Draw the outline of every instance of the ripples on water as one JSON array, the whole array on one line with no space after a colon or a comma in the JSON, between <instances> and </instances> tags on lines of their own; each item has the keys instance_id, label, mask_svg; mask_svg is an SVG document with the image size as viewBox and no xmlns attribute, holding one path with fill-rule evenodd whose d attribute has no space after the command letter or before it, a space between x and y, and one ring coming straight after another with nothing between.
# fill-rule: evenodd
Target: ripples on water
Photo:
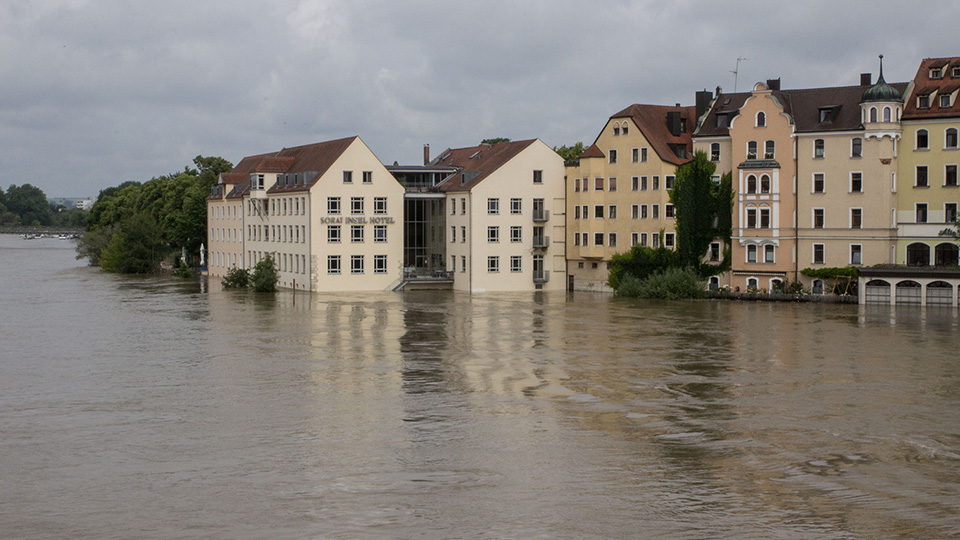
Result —
<instances>
[{"instance_id":1,"label":"ripples on water","mask_svg":"<svg viewBox=\"0 0 960 540\"><path fill-rule=\"evenodd\" d=\"M111 276L79 265L68 242L0 237L0 538L960 538L960 377L957 311L724 302L640 302L595 295L433 293L326 295L225 292L199 281Z\"/></svg>"}]
</instances>

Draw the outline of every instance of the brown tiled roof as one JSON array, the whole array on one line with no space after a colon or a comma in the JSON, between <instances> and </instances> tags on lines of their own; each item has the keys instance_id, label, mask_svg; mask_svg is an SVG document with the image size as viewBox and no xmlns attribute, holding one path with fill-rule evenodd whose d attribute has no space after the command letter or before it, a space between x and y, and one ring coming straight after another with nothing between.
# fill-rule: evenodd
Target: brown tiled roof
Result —
<instances>
[{"instance_id":1,"label":"brown tiled roof","mask_svg":"<svg viewBox=\"0 0 960 540\"><path fill-rule=\"evenodd\" d=\"M695 131L694 136L700 137L723 136L729 136L729 123L723 127L717 127L717 116L721 114L727 114L730 120L739 115L739 110L747 98L751 96L751 92L739 92L741 93L720 94L715 100L711 108L703 122Z\"/></svg>"},{"instance_id":2,"label":"brown tiled roof","mask_svg":"<svg viewBox=\"0 0 960 540\"><path fill-rule=\"evenodd\" d=\"M589 147L580 155L580 159L589 158L604 158L605 154L600 150L598 146L594 143Z\"/></svg>"},{"instance_id":3,"label":"brown tiled roof","mask_svg":"<svg viewBox=\"0 0 960 540\"><path fill-rule=\"evenodd\" d=\"M928 108L921 109L917 108L917 96L929 95L935 92L942 94L955 91L960 85L960 79L952 78L952 69L945 69L948 65L960 67L960 57L950 57L946 58L927 58L921 62L914 80L914 89L906 100L902 117L905 120L931 118L947 118L960 117L960 100L954 99L951 108L941 108L938 100L931 100ZM941 79L929 79L930 68L939 68L944 69Z\"/></svg>"},{"instance_id":4,"label":"brown tiled roof","mask_svg":"<svg viewBox=\"0 0 960 540\"><path fill-rule=\"evenodd\" d=\"M220 178L220 184L230 184L232 188L223 187L228 190L226 194L228 199L240 197L249 187L249 175L253 166L265 157L274 155L274 153L257 155L245 157L227 173L221 173ZM216 199L216 197L207 197L209 198Z\"/></svg>"},{"instance_id":5,"label":"brown tiled roof","mask_svg":"<svg viewBox=\"0 0 960 540\"><path fill-rule=\"evenodd\" d=\"M466 191L471 189L484 179L536 141L536 139L518 141L446 150L430 164L437 166L450 166L460 168L458 172L447 177L438 187L440 191Z\"/></svg>"},{"instance_id":6,"label":"brown tiled roof","mask_svg":"<svg viewBox=\"0 0 960 540\"><path fill-rule=\"evenodd\" d=\"M358 137L354 136L346 138L307 145L283 149L276 155L277 161L270 163L274 165L280 163L289 163L285 170L275 172L294 173L308 173L309 179L302 185L286 187L274 186L269 189L268 193L300 191L309 190L316 182Z\"/></svg>"},{"instance_id":7,"label":"brown tiled roof","mask_svg":"<svg viewBox=\"0 0 960 540\"><path fill-rule=\"evenodd\" d=\"M610 118L631 118L648 141L661 160L678 165L685 163L691 160L693 156L691 135L696 126L695 107L690 105L686 107L638 104L634 104L615 114ZM685 123L685 131L678 135L673 135L668 126L667 120L669 112L679 112ZM671 145L683 145L686 149L685 157L679 157Z\"/></svg>"}]
</instances>

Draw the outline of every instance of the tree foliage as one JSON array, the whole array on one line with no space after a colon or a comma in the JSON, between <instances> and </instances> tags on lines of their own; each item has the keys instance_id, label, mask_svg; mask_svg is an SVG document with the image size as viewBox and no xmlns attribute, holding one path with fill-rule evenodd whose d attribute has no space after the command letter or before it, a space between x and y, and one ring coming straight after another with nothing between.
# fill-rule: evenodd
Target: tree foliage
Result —
<instances>
[{"instance_id":1,"label":"tree foliage","mask_svg":"<svg viewBox=\"0 0 960 540\"><path fill-rule=\"evenodd\" d=\"M670 198L675 208L675 221L677 249L682 265L698 268L711 243L719 238L729 246L732 220L731 174L726 174L717 185L712 180L716 167L708 158L704 152L696 152L693 160L677 168L674 186L670 193ZM704 271L716 273L716 268Z\"/></svg>"},{"instance_id":2,"label":"tree foliage","mask_svg":"<svg viewBox=\"0 0 960 540\"><path fill-rule=\"evenodd\" d=\"M565 162L571 162L579 159L584 150L583 142L578 142L573 145L568 147L568 146L553 147L554 151L563 158Z\"/></svg>"},{"instance_id":3,"label":"tree foliage","mask_svg":"<svg viewBox=\"0 0 960 540\"><path fill-rule=\"evenodd\" d=\"M156 272L166 251L155 220L149 213L141 211L120 223L106 247L102 251L100 255L100 263L102 268L107 271L121 273L145 274Z\"/></svg>"},{"instance_id":4,"label":"tree foliage","mask_svg":"<svg viewBox=\"0 0 960 540\"><path fill-rule=\"evenodd\" d=\"M3 204L8 212L18 216L18 225L39 226L51 225L52 217L51 210L46 196L42 190L30 184L25 184L21 186L11 185L8 189L4 198Z\"/></svg>"},{"instance_id":5,"label":"tree foliage","mask_svg":"<svg viewBox=\"0 0 960 540\"><path fill-rule=\"evenodd\" d=\"M272 256L268 255L255 264L251 279L251 284L254 291L259 292L276 292L279 279L277 268Z\"/></svg>"},{"instance_id":6,"label":"tree foliage","mask_svg":"<svg viewBox=\"0 0 960 540\"><path fill-rule=\"evenodd\" d=\"M250 272L244 268L233 267L229 269L224 277L221 281L222 289L228 289L246 288L250 285L251 279Z\"/></svg>"},{"instance_id":7,"label":"tree foliage","mask_svg":"<svg viewBox=\"0 0 960 540\"><path fill-rule=\"evenodd\" d=\"M669 268L682 266L679 252L662 247L655 249L636 245L629 252L614 255L608 263L609 272L608 279L608 285L615 290L619 289L622 280L627 276L642 280L657 272L661 272Z\"/></svg>"},{"instance_id":8,"label":"tree foliage","mask_svg":"<svg viewBox=\"0 0 960 540\"><path fill-rule=\"evenodd\" d=\"M511 139L503 137L497 137L495 138L490 138L482 140L480 144L492 145L507 142L511 142Z\"/></svg>"},{"instance_id":9,"label":"tree foliage","mask_svg":"<svg viewBox=\"0 0 960 540\"><path fill-rule=\"evenodd\" d=\"M705 282L693 267L680 268L676 267L671 267L656 272L642 279L631 275L624 276L617 291L617 295L653 299L686 299L699 298L705 296Z\"/></svg>"}]
</instances>

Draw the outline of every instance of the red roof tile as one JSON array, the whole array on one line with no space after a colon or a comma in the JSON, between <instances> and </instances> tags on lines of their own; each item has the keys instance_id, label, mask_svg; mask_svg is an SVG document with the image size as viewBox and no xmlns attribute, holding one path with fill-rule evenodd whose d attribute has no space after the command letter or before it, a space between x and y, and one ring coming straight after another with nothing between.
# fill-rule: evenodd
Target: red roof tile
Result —
<instances>
[{"instance_id":1,"label":"red roof tile","mask_svg":"<svg viewBox=\"0 0 960 540\"><path fill-rule=\"evenodd\" d=\"M671 106L634 104L615 114L610 119L630 117L651 145L661 160L678 165L685 163L691 160L693 156L692 147L692 133L696 126L695 106ZM678 135L673 134L668 125L668 114L672 112L678 112L685 123L685 130ZM672 148L677 145L682 145L685 149L685 157L680 157Z\"/></svg>"},{"instance_id":2,"label":"red roof tile","mask_svg":"<svg viewBox=\"0 0 960 540\"><path fill-rule=\"evenodd\" d=\"M442 191L466 191L471 189L484 179L536 141L536 139L519 141L445 150L431 165L456 167L461 170L446 178L438 187Z\"/></svg>"},{"instance_id":3,"label":"red roof tile","mask_svg":"<svg viewBox=\"0 0 960 540\"><path fill-rule=\"evenodd\" d=\"M960 100L954 99L950 107L940 107L940 102L935 103L931 99L928 108L917 108L918 96L930 95L936 91L937 95L955 92L960 84L960 78L953 78L952 67L960 67L960 57L949 57L947 58L927 58L922 61L914 80L914 88L906 100L902 117L903 120L930 118L951 118L960 117ZM939 79L930 79L930 71L933 67L943 70ZM948 65L952 69L945 69Z\"/></svg>"},{"instance_id":4,"label":"red roof tile","mask_svg":"<svg viewBox=\"0 0 960 540\"><path fill-rule=\"evenodd\" d=\"M600 150L598 146L594 143L589 147L580 155L580 159L589 158L604 158L605 154Z\"/></svg>"}]
</instances>

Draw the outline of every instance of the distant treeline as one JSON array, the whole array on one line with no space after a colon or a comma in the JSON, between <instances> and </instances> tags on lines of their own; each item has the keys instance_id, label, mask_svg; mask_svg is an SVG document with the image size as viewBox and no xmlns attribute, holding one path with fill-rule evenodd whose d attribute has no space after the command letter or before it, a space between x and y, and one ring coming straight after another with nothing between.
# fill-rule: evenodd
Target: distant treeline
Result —
<instances>
[{"instance_id":1,"label":"distant treeline","mask_svg":"<svg viewBox=\"0 0 960 540\"><path fill-rule=\"evenodd\" d=\"M78 243L78 258L88 258L92 265L100 265L104 270L125 273L150 273L156 271L164 258L177 257L184 247L188 255L186 263L196 265L201 244L206 243L206 198L222 173L232 171L233 165L222 158L197 156L193 161L196 168L185 167L183 171L153 178L143 183L130 181L102 190L88 217L86 230Z\"/></svg>"},{"instance_id":2,"label":"distant treeline","mask_svg":"<svg viewBox=\"0 0 960 540\"><path fill-rule=\"evenodd\" d=\"M87 212L74 208L69 209L61 205L55 205L48 202L47 196L41 189L29 184L24 184L20 186L12 185L5 192L0 189L0 227L6 228L25 227L40 227L83 228L86 224Z\"/></svg>"}]
</instances>

